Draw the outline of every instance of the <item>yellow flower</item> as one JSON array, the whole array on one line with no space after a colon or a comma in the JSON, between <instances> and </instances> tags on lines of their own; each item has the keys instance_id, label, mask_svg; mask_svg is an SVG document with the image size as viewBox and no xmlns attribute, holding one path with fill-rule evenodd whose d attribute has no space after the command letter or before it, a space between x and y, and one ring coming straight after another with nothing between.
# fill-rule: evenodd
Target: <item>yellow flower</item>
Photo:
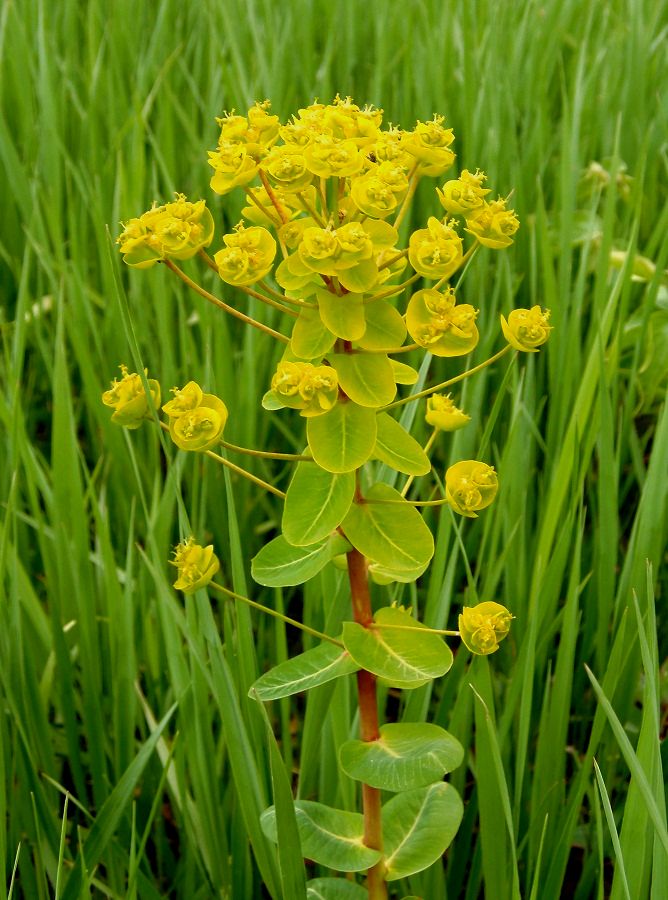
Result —
<instances>
[{"instance_id":1,"label":"yellow flower","mask_svg":"<svg viewBox=\"0 0 668 900\"><path fill-rule=\"evenodd\" d=\"M340 249L334 229L328 228L322 228L315 226L304 229L298 249L298 255L303 264L310 270L321 274L330 275L336 274L337 266L335 259Z\"/></svg>"},{"instance_id":2,"label":"yellow flower","mask_svg":"<svg viewBox=\"0 0 668 900\"><path fill-rule=\"evenodd\" d=\"M408 182L404 167L396 165L391 162L385 162L374 167L365 174L355 179L351 183L350 195L356 207L364 214L373 218L384 218L394 211L408 188Z\"/></svg>"},{"instance_id":3,"label":"yellow flower","mask_svg":"<svg viewBox=\"0 0 668 900\"><path fill-rule=\"evenodd\" d=\"M243 144L227 140L219 144L217 151L209 151L209 165L213 168L215 173L210 182L211 189L219 195L224 195L236 187L247 184L256 176L258 168L257 162Z\"/></svg>"},{"instance_id":4,"label":"yellow flower","mask_svg":"<svg viewBox=\"0 0 668 900\"><path fill-rule=\"evenodd\" d=\"M271 269L276 253L276 242L268 230L260 226L244 227L241 223L234 232L222 237L227 247L215 253L214 258L221 279L230 285L248 285L262 279Z\"/></svg>"},{"instance_id":5,"label":"yellow flower","mask_svg":"<svg viewBox=\"0 0 668 900\"><path fill-rule=\"evenodd\" d=\"M176 546L174 550L174 559L169 562L178 569L178 576L174 584L174 588L188 594L192 593L208 584L220 568L219 560L213 551L213 545L203 547L195 542L195 538L191 537Z\"/></svg>"},{"instance_id":6,"label":"yellow flower","mask_svg":"<svg viewBox=\"0 0 668 900\"><path fill-rule=\"evenodd\" d=\"M455 464L447 469L445 478L446 488L446 497L452 508L457 512L466 517L473 518L477 517L476 512L489 506L495 498L498 488L498 480L494 468L484 463L474 460L466 460Z\"/></svg>"},{"instance_id":7,"label":"yellow flower","mask_svg":"<svg viewBox=\"0 0 668 900\"><path fill-rule=\"evenodd\" d=\"M437 394L434 394L427 399L426 422L436 428L446 431L454 431L463 428L470 420L471 417L455 406L449 394L445 396Z\"/></svg>"},{"instance_id":8,"label":"yellow flower","mask_svg":"<svg viewBox=\"0 0 668 900\"><path fill-rule=\"evenodd\" d=\"M166 413L170 418L177 418L185 413L193 410L201 404L203 396L202 388L195 381L190 381L181 389L175 387L170 391L175 397L162 406L162 411Z\"/></svg>"},{"instance_id":9,"label":"yellow flower","mask_svg":"<svg viewBox=\"0 0 668 900\"><path fill-rule=\"evenodd\" d=\"M282 405L295 409L299 409L302 416L310 417L322 414L330 410L338 400L338 379L336 371L331 366L315 366L310 363L298 361L294 362L284 360L279 363L271 382L271 389L275 397Z\"/></svg>"},{"instance_id":10,"label":"yellow flower","mask_svg":"<svg viewBox=\"0 0 668 900\"><path fill-rule=\"evenodd\" d=\"M482 206L470 213L467 219L467 232L475 236L482 245L491 249L504 249L512 244L512 237L519 228L519 222L513 210L507 210L505 206L506 200L499 199L490 203L483 201Z\"/></svg>"},{"instance_id":11,"label":"yellow flower","mask_svg":"<svg viewBox=\"0 0 668 900\"><path fill-rule=\"evenodd\" d=\"M425 123L418 121L413 132L405 133L402 142L405 150L414 157L420 166L420 173L433 176L441 174L451 166L455 159L455 154L448 148L455 138L452 129L445 129L443 125L444 117L435 114L432 120Z\"/></svg>"},{"instance_id":12,"label":"yellow flower","mask_svg":"<svg viewBox=\"0 0 668 900\"><path fill-rule=\"evenodd\" d=\"M303 148L294 144L286 144L272 147L263 161L262 166L277 186L285 192L293 192L302 191L313 181L313 175L307 166Z\"/></svg>"},{"instance_id":13,"label":"yellow flower","mask_svg":"<svg viewBox=\"0 0 668 900\"><path fill-rule=\"evenodd\" d=\"M510 312L508 319L501 315L501 324L504 336L510 345L519 351L528 352L538 352L538 348L548 340L552 326L548 325L550 310L543 311L538 304L529 309L516 309Z\"/></svg>"},{"instance_id":14,"label":"yellow flower","mask_svg":"<svg viewBox=\"0 0 668 900\"><path fill-rule=\"evenodd\" d=\"M475 308L468 304L457 305L453 289L449 286L444 292L433 289L423 289L413 294L409 302L406 313L406 326L413 340L436 356L451 357L466 355L474 349L478 342L479 336L475 322L478 312Z\"/></svg>"},{"instance_id":15,"label":"yellow flower","mask_svg":"<svg viewBox=\"0 0 668 900\"><path fill-rule=\"evenodd\" d=\"M356 174L361 171L364 160L357 147L356 143L351 140L338 141L326 136L317 136L304 150L304 158L309 171L317 176L326 178L333 177L348 177Z\"/></svg>"},{"instance_id":16,"label":"yellow flower","mask_svg":"<svg viewBox=\"0 0 668 900\"><path fill-rule=\"evenodd\" d=\"M397 128L391 128L386 131L380 131L374 143L365 149L368 157L373 163L380 163L389 162L396 166L400 166L406 169L410 168L414 162L413 156L407 152L404 132Z\"/></svg>"},{"instance_id":17,"label":"yellow flower","mask_svg":"<svg viewBox=\"0 0 668 900\"><path fill-rule=\"evenodd\" d=\"M473 214L483 206L484 198L491 191L482 187L486 177L484 173L477 170L474 175L465 169L457 180L451 180L445 183L442 190L437 188L437 194L442 205L447 212L453 215L463 215L467 217Z\"/></svg>"},{"instance_id":18,"label":"yellow flower","mask_svg":"<svg viewBox=\"0 0 668 900\"><path fill-rule=\"evenodd\" d=\"M462 239L453 226L454 220L444 224L434 217L429 217L427 228L416 230L411 236L409 242L409 260L412 266L417 273L427 278L438 279L446 278L453 274L461 264L463 258Z\"/></svg>"},{"instance_id":19,"label":"yellow flower","mask_svg":"<svg viewBox=\"0 0 668 900\"><path fill-rule=\"evenodd\" d=\"M492 601L487 601L478 604L474 607L464 607L459 617L459 630L462 641L471 652L477 655L489 655L497 650L501 641L507 637L513 617L506 607Z\"/></svg>"},{"instance_id":20,"label":"yellow flower","mask_svg":"<svg viewBox=\"0 0 668 900\"><path fill-rule=\"evenodd\" d=\"M185 410L179 414L177 408L171 406L169 428L170 435L176 446L185 451L205 451L216 445L220 441L228 416L227 406L219 398L212 394L202 393L201 398L198 404ZM188 398L184 400L183 405L187 406L191 400L197 396L197 392L193 389Z\"/></svg>"},{"instance_id":21,"label":"yellow flower","mask_svg":"<svg viewBox=\"0 0 668 900\"><path fill-rule=\"evenodd\" d=\"M166 258L182 260L191 258L202 248L210 245L214 232L214 222L204 200L190 203L183 194L176 194L176 200L161 206L155 206L138 218L134 218L124 225L124 230L117 240L126 264L138 268L147 268Z\"/></svg>"},{"instance_id":22,"label":"yellow flower","mask_svg":"<svg viewBox=\"0 0 668 900\"><path fill-rule=\"evenodd\" d=\"M129 373L125 365L120 366L122 376L121 380L113 379L110 390L104 392L102 396L102 402L115 410L111 418L113 422L131 430L139 428L145 418L150 417L150 410L143 383L140 375L136 373ZM160 405L161 390L158 381L153 379L148 379L149 388L152 401L156 408Z\"/></svg>"}]
</instances>

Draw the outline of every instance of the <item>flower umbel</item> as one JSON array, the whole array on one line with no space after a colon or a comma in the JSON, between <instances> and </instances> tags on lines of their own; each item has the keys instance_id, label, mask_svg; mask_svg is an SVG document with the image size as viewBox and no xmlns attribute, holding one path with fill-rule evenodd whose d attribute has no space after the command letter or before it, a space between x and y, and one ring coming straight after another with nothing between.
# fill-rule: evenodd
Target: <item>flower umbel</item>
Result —
<instances>
[{"instance_id":1,"label":"flower umbel","mask_svg":"<svg viewBox=\"0 0 668 900\"><path fill-rule=\"evenodd\" d=\"M455 464L447 469L445 479L447 500L455 511L466 517L477 518L477 511L485 508L491 504L495 497L498 489L498 479L494 468L482 462L474 460L466 460Z\"/></svg>"},{"instance_id":2,"label":"flower umbel","mask_svg":"<svg viewBox=\"0 0 668 900\"><path fill-rule=\"evenodd\" d=\"M114 379L110 389L104 392L102 396L103 403L115 410L112 416L112 422L132 430L139 428L145 418L150 417L150 409L141 376L137 373L129 373L125 365L120 366L122 376L121 380ZM160 405L161 390L158 381L154 379L148 379L149 388L152 401L156 407Z\"/></svg>"},{"instance_id":3,"label":"flower umbel","mask_svg":"<svg viewBox=\"0 0 668 900\"><path fill-rule=\"evenodd\" d=\"M178 569L178 576L174 584L174 588L186 594L192 593L208 584L220 568L219 560L213 551L213 545L203 547L195 542L194 538L190 537L185 541L178 544L174 550L174 558L170 563Z\"/></svg>"},{"instance_id":4,"label":"flower umbel","mask_svg":"<svg viewBox=\"0 0 668 900\"><path fill-rule=\"evenodd\" d=\"M465 607L459 617L459 629L461 638L466 647L473 653L477 655L488 655L498 650L500 642L508 635L513 617L506 607L492 601L487 601L478 604L474 607Z\"/></svg>"},{"instance_id":5,"label":"flower umbel","mask_svg":"<svg viewBox=\"0 0 668 900\"><path fill-rule=\"evenodd\" d=\"M169 431L173 441L181 449L187 451L204 451L210 449L220 441L228 416L227 406L217 396L203 392L200 386L192 380L183 389L173 388L174 398L163 406L163 411L170 417Z\"/></svg>"},{"instance_id":6,"label":"flower umbel","mask_svg":"<svg viewBox=\"0 0 668 900\"><path fill-rule=\"evenodd\" d=\"M538 304L529 309L516 309L510 312L508 319L501 315L501 323L504 336L510 345L519 351L528 352L537 352L539 347L547 342L552 326L548 325L550 310L543 311Z\"/></svg>"}]
</instances>

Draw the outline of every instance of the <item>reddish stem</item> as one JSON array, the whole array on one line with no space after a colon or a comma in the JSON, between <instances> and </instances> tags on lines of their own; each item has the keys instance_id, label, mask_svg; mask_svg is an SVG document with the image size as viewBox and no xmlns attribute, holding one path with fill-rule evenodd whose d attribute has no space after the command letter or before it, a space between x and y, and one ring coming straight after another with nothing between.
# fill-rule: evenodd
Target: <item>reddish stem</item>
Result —
<instances>
[{"instance_id":1,"label":"reddish stem","mask_svg":"<svg viewBox=\"0 0 668 900\"><path fill-rule=\"evenodd\" d=\"M360 625L368 627L373 617L368 582L366 558L355 548L346 553L354 619ZM363 669L357 672L358 700L359 704L361 737L363 741L373 741L379 738L379 725L375 676ZM381 812L381 791L363 783L362 793L364 824L364 842L367 847L383 851ZM370 900L387 900L387 889L384 877L384 862L382 859L367 871L367 887Z\"/></svg>"}]
</instances>

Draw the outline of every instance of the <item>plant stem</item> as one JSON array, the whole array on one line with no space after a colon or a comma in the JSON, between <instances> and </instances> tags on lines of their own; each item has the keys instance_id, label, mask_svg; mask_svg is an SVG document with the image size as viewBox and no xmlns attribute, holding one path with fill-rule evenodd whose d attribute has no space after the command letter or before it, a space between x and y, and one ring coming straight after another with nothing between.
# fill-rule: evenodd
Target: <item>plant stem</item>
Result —
<instances>
[{"instance_id":1,"label":"plant stem","mask_svg":"<svg viewBox=\"0 0 668 900\"><path fill-rule=\"evenodd\" d=\"M244 191L249 199L272 223L276 227L280 227L282 223L280 220L278 222L272 217L267 208L263 206L251 188L244 187Z\"/></svg>"},{"instance_id":2,"label":"plant stem","mask_svg":"<svg viewBox=\"0 0 668 900\"><path fill-rule=\"evenodd\" d=\"M281 206L274 192L264 171L260 167L258 174L268 196L276 210L283 224L287 223L290 219L290 217Z\"/></svg>"},{"instance_id":3,"label":"plant stem","mask_svg":"<svg viewBox=\"0 0 668 900\"><path fill-rule=\"evenodd\" d=\"M263 458L272 459L294 461L313 461L312 456L279 452L263 451L239 446L225 441L221 441L221 446L230 451Z\"/></svg>"},{"instance_id":4,"label":"plant stem","mask_svg":"<svg viewBox=\"0 0 668 900\"><path fill-rule=\"evenodd\" d=\"M508 344L498 352L488 359L476 366L444 382L427 389L394 402L382 408L382 412L398 407L414 400L420 399L440 390L442 390L465 379L497 361L513 348Z\"/></svg>"},{"instance_id":5,"label":"plant stem","mask_svg":"<svg viewBox=\"0 0 668 900\"><path fill-rule=\"evenodd\" d=\"M341 642L298 621L286 616L251 599L230 590L217 583L212 581L209 586L233 599L241 601L258 610L283 621L315 637L329 642L341 647L344 647Z\"/></svg>"},{"instance_id":6,"label":"plant stem","mask_svg":"<svg viewBox=\"0 0 668 900\"><path fill-rule=\"evenodd\" d=\"M409 175L409 187L399 212L393 224L394 227L398 229L409 207L417 187L420 176L418 172L419 165L417 162Z\"/></svg>"},{"instance_id":7,"label":"plant stem","mask_svg":"<svg viewBox=\"0 0 668 900\"><path fill-rule=\"evenodd\" d=\"M435 427L432 432L423 449L424 453L428 455L435 441L439 429ZM406 497L411 486L416 476L411 475L407 480L401 492L402 497Z\"/></svg>"},{"instance_id":8,"label":"plant stem","mask_svg":"<svg viewBox=\"0 0 668 900\"><path fill-rule=\"evenodd\" d=\"M196 452L204 452L205 455L218 462L265 490L270 492L283 499L287 496L284 492L247 471L221 456L210 450ZM166 423L159 421L160 428L169 433L169 427Z\"/></svg>"},{"instance_id":9,"label":"plant stem","mask_svg":"<svg viewBox=\"0 0 668 900\"><path fill-rule=\"evenodd\" d=\"M288 344L291 340L284 335L250 317L230 306L223 301L211 294L198 284L191 279L177 266L170 259L165 259L164 264L182 280L186 284L201 296L231 315L247 324L249 324L276 339L284 343Z\"/></svg>"},{"instance_id":10,"label":"plant stem","mask_svg":"<svg viewBox=\"0 0 668 900\"><path fill-rule=\"evenodd\" d=\"M367 628L372 621L371 602L368 583L366 558L355 548L347 552L347 560L354 618L357 623ZM367 742L377 740L379 736L379 726L375 675L361 669L357 674L357 680L361 739ZM364 842L366 846L383 852L381 813L381 791L366 784L362 784L362 794L364 825ZM384 877L384 863L382 859L367 871L367 885L369 900L387 900L387 889Z\"/></svg>"}]
</instances>

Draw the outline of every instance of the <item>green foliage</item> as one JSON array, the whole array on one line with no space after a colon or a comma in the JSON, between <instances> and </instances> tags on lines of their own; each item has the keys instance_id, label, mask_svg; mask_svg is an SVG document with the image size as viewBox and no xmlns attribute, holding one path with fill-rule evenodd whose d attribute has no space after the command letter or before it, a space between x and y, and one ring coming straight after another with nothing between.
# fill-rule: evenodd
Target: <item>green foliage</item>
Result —
<instances>
[{"instance_id":1,"label":"green foliage","mask_svg":"<svg viewBox=\"0 0 668 900\"><path fill-rule=\"evenodd\" d=\"M406 611L400 608L386 607L376 613L372 625L365 627L355 622L344 622L343 641L347 651L357 664L394 687L412 689L422 686L432 679L443 675L452 667L453 657L452 653L441 637L427 631L426 626L416 620Z\"/></svg>"},{"instance_id":2,"label":"green foliage","mask_svg":"<svg viewBox=\"0 0 668 900\"><path fill-rule=\"evenodd\" d=\"M339 554L345 552L349 545L345 539L336 533L307 547L293 546L281 535L266 544L252 560L251 572L254 579L260 584L275 587L298 585L317 575L329 561Z\"/></svg>"},{"instance_id":3,"label":"green foliage","mask_svg":"<svg viewBox=\"0 0 668 900\"><path fill-rule=\"evenodd\" d=\"M372 741L350 740L341 746L339 759L342 770L350 777L387 791L405 791L431 784L461 765L464 757L464 751L460 743L444 729L430 723L391 723L381 726L379 739Z\"/></svg>"},{"instance_id":4,"label":"green foliage","mask_svg":"<svg viewBox=\"0 0 668 900\"><path fill-rule=\"evenodd\" d=\"M374 410L351 402L343 402L339 401L329 413L309 419L307 425L307 437L309 446L316 463L327 471L337 474L352 472L367 461L373 453L376 441L376 415Z\"/></svg>"},{"instance_id":5,"label":"green foliage","mask_svg":"<svg viewBox=\"0 0 668 900\"><path fill-rule=\"evenodd\" d=\"M363 818L361 814L334 809L317 802L301 800L294 803L303 855L329 868L350 872L362 871L377 863L381 856L378 851L365 847L362 841L363 835ZM275 808L271 807L263 813L261 821L264 831L271 840L278 841Z\"/></svg>"},{"instance_id":6,"label":"green foliage","mask_svg":"<svg viewBox=\"0 0 668 900\"><path fill-rule=\"evenodd\" d=\"M436 783L422 788L397 794L383 806L382 813L384 846L387 870L385 879L392 881L407 877L428 867L443 854L453 839L459 827L463 814L463 804L456 790L450 784Z\"/></svg>"},{"instance_id":7,"label":"green foliage","mask_svg":"<svg viewBox=\"0 0 668 900\"><path fill-rule=\"evenodd\" d=\"M330 643L324 643L319 646L291 658L276 666L263 675L253 684L251 691L261 702L288 696L326 683L334 679L357 671L359 667L351 658L347 651Z\"/></svg>"},{"instance_id":8,"label":"green foliage","mask_svg":"<svg viewBox=\"0 0 668 900\"><path fill-rule=\"evenodd\" d=\"M307 546L326 538L344 519L351 505L355 489L355 476L353 472L338 474L331 473L310 462L303 462L298 464L287 491L282 520L283 535L290 544L297 546Z\"/></svg>"}]
</instances>

